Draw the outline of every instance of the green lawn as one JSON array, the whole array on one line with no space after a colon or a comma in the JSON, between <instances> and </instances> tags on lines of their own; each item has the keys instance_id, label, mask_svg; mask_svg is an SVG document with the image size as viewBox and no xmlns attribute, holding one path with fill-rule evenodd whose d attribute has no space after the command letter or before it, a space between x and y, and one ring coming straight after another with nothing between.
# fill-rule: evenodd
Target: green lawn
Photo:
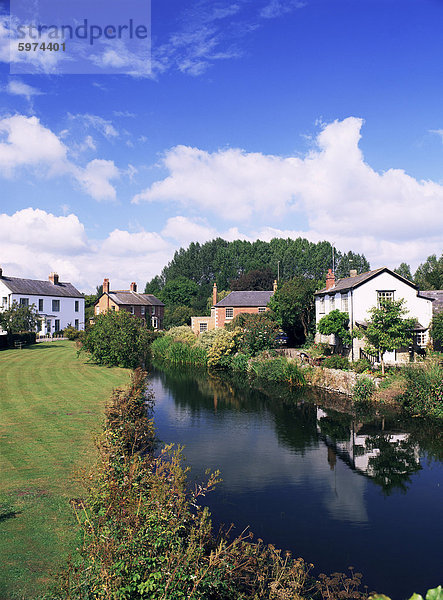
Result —
<instances>
[{"instance_id":1,"label":"green lawn","mask_svg":"<svg viewBox=\"0 0 443 600\"><path fill-rule=\"evenodd\" d=\"M34 598L45 589L49 573L58 568L76 543L74 520L68 500L82 493L77 477L80 469L94 461L94 436L100 429L105 404L113 388L125 386L129 381L129 370L103 367L87 363L84 356L77 360L74 342L62 341L34 345L18 349L0 351L0 600Z\"/></svg>"}]
</instances>

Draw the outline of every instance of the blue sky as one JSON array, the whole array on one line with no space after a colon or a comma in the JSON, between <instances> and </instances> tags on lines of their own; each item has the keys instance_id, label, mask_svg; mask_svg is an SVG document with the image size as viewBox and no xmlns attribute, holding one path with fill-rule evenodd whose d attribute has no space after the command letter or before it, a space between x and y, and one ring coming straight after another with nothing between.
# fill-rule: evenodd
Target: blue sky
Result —
<instances>
[{"instance_id":1,"label":"blue sky","mask_svg":"<svg viewBox=\"0 0 443 600\"><path fill-rule=\"evenodd\" d=\"M342 250L364 252L373 268L410 263L414 268L430 254L443 252L443 146L442 49L443 2L439 0L281 0L193 1L152 0L152 72L116 44L107 48L132 74L61 74L47 52L39 74L10 74L8 6L4 4L0 32L0 264L8 275L44 278L53 270L85 291L91 290L107 276L115 287L127 287L132 280L141 286L163 268L178 247L220 235L228 240L304 236L314 241L328 238Z\"/></svg>"}]
</instances>

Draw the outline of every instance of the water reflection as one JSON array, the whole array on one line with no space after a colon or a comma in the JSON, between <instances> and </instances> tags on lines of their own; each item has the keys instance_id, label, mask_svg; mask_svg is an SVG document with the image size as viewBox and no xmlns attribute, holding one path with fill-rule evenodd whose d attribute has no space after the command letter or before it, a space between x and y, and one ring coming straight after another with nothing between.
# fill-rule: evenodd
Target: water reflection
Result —
<instances>
[{"instance_id":1,"label":"water reflection","mask_svg":"<svg viewBox=\"0 0 443 600\"><path fill-rule=\"evenodd\" d=\"M162 441L184 443L186 457L196 479L201 479L206 468L221 469L224 484L206 499L216 522L237 523L240 530L248 524L258 536L283 548L287 548L320 566L324 571L345 570L351 563L364 573L366 583L396 598L409 597L412 589L423 591L439 580L438 538L443 534L441 515L443 485L439 487L443 475L441 429L421 420L402 420L394 413L386 410L353 412L346 397L310 390L292 391L285 387L264 384L258 389L252 389L245 379L182 371L155 371L153 381L156 398L155 419ZM412 548L426 546L427 552L418 556ZM380 561L380 540L383 540L385 557Z\"/></svg>"}]
</instances>

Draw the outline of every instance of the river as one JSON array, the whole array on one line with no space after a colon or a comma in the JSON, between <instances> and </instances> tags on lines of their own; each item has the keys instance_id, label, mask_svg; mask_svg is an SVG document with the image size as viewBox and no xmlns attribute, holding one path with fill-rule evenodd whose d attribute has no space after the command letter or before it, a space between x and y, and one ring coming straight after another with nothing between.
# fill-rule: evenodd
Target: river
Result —
<instances>
[{"instance_id":1,"label":"river","mask_svg":"<svg viewBox=\"0 0 443 600\"><path fill-rule=\"evenodd\" d=\"M237 534L248 526L255 535L314 564L314 573L345 572L350 565L363 574L363 581L369 588L388 595L395 600L405 600L415 591L424 595L427 589L443 583L443 448L440 428L421 419L403 419L391 411L362 409L356 415L344 397L310 389L291 391L284 386L266 385L260 389L252 389L244 377L214 376L184 369L153 370L150 376L156 400L154 416L158 435L163 444L173 442L184 445L187 464L191 467L191 480L201 481L206 469L220 469L223 481L205 500L212 513L214 525L235 523Z\"/></svg>"}]
</instances>

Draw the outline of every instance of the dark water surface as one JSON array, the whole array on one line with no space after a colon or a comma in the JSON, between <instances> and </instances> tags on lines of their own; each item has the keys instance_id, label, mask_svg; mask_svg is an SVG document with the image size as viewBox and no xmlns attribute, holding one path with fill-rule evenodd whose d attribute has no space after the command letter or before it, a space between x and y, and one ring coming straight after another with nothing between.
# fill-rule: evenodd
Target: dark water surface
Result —
<instances>
[{"instance_id":1,"label":"dark water surface","mask_svg":"<svg viewBox=\"0 0 443 600\"><path fill-rule=\"evenodd\" d=\"M312 390L293 392L277 385L253 391L245 379L179 370L163 371L152 369L152 382L156 399L155 420L159 438L164 443L174 442L184 444L187 463L192 468L191 477L201 481L206 469L220 469L224 482L206 498L215 525L234 522L238 534L248 525L255 535L314 564L316 574L322 572L345 571L351 565L364 574L364 582L370 589L390 595L394 600L406 599L415 591L424 594L427 589L443 583L443 447L440 428L418 419L403 420L392 414L352 414L343 397Z\"/></svg>"}]
</instances>

